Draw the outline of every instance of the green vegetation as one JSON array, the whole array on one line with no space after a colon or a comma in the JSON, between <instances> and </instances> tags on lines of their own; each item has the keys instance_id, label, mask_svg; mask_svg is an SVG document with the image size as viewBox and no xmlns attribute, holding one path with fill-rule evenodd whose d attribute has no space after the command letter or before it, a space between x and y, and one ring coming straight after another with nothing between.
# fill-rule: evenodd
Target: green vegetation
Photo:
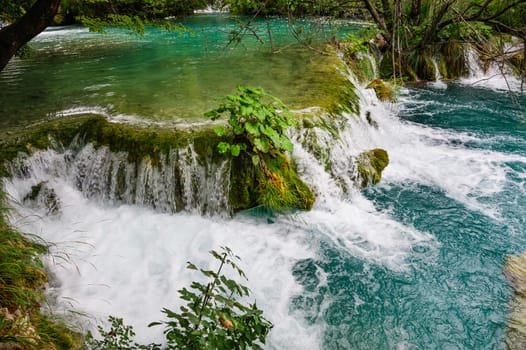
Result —
<instances>
[{"instance_id":1,"label":"green vegetation","mask_svg":"<svg viewBox=\"0 0 526 350\"><path fill-rule=\"evenodd\" d=\"M299 178L290 163L285 153L293 150L293 144L286 134L288 128L295 125L296 121L291 113L280 100L266 93L261 89L246 87L238 87L238 94L225 96L225 101L216 109L208 112L204 115L215 121L227 112L230 130L221 125L215 129L218 136L223 136L229 133L235 134L233 140L229 142L220 142L217 147L220 154L228 153L236 158L233 162L231 180L231 202L234 209L238 209L260 205L270 209L280 211L287 208L294 208L310 210L314 202L314 196L310 190Z\"/></svg>"},{"instance_id":2,"label":"green vegetation","mask_svg":"<svg viewBox=\"0 0 526 350\"><path fill-rule=\"evenodd\" d=\"M286 134L288 128L295 125L296 121L291 113L279 99L266 93L261 89L238 86L238 95L227 95L224 102L216 109L204 114L213 120L220 118L226 111L228 115L228 122L234 135L234 141L230 142L219 142L218 147L219 153L223 154L229 151L233 157L238 157L242 151L250 156L255 166L259 165L261 157L266 154L276 156L280 153L292 151L293 147L292 143ZM229 131L223 126L219 126L214 130L218 136L225 136Z\"/></svg>"},{"instance_id":3,"label":"green vegetation","mask_svg":"<svg viewBox=\"0 0 526 350\"><path fill-rule=\"evenodd\" d=\"M386 151L382 149L375 149L368 151L364 152L357 157L357 168L358 178L356 179L358 183L361 187L365 187L369 185L373 185L379 183L381 180L381 175L383 170L389 164L389 160L388 155Z\"/></svg>"},{"instance_id":4,"label":"green vegetation","mask_svg":"<svg viewBox=\"0 0 526 350\"><path fill-rule=\"evenodd\" d=\"M40 307L45 300L43 293L44 284L48 281L42 264L37 255L47 253L47 247L44 243L27 238L9 226L6 220L7 210L4 206L5 200L5 194L0 191L0 252L0 347L12 345L14 349L57 349L61 350L80 348L80 337L69 330L59 321L54 321L48 316L41 314Z\"/></svg>"},{"instance_id":5,"label":"green vegetation","mask_svg":"<svg viewBox=\"0 0 526 350\"><path fill-rule=\"evenodd\" d=\"M382 101L387 101L394 102L396 98L394 90L389 84L379 79L375 79L369 83L366 88L374 90L378 98Z\"/></svg>"},{"instance_id":6,"label":"green vegetation","mask_svg":"<svg viewBox=\"0 0 526 350\"><path fill-rule=\"evenodd\" d=\"M124 325L123 320L115 317L108 317L112 327L107 331L99 327L102 340L95 339L92 335L88 335L88 347L92 350L147 350L176 349L199 350L261 349L271 328L272 324L263 317L263 311L257 308L256 303L246 305L238 299L250 297L249 289L235 280L225 276L224 269L229 268L241 278L246 279L244 272L239 268L237 261L241 259L228 248L224 246L220 252L214 251L210 252L220 265L215 271L199 268L188 261L187 269L198 271L207 279L208 283L192 282L190 289L184 288L179 291L180 298L187 303L180 307L180 313L164 308L163 313L168 317L166 321L150 323L150 326L165 325L166 346L155 344L142 345L135 342L133 338L135 334L132 327Z\"/></svg>"}]
</instances>

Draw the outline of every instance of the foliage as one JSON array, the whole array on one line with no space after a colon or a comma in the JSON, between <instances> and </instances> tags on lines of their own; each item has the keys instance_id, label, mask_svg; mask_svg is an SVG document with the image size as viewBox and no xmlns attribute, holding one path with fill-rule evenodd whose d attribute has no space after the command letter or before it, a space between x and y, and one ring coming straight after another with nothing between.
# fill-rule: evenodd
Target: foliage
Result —
<instances>
[{"instance_id":1,"label":"foliage","mask_svg":"<svg viewBox=\"0 0 526 350\"><path fill-rule=\"evenodd\" d=\"M88 333L86 341L87 346L92 350L160 350L161 346L158 344L154 344L144 345L136 343L133 339L135 335L132 327L124 324L123 319L112 316L108 316L108 320L111 326L109 330L106 332L102 326L98 326L98 331L102 339L95 339L91 333Z\"/></svg>"},{"instance_id":2,"label":"foliage","mask_svg":"<svg viewBox=\"0 0 526 350\"><path fill-rule=\"evenodd\" d=\"M38 243L25 237L9 226L5 219L7 212L5 206L5 195L0 189L0 344L10 344L17 349L74 349L78 344L78 339L72 332L40 313L40 306L44 298L42 291L43 287L47 280L41 261L36 257L48 250L44 244Z\"/></svg>"},{"instance_id":3,"label":"foliage","mask_svg":"<svg viewBox=\"0 0 526 350\"><path fill-rule=\"evenodd\" d=\"M216 109L204 114L215 121L225 113L228 113L228 122L235 136L233 142L219 142L218 151L222 154L229 152L232 156L237 157L243 152L249 154L255 166L259 164L262 154L276 155L283 152L292 151L293 145L286 133L288 127L295 125L296 121L292 114L280 100L261 89L239 86L237 95L227 95L224 102ZM215 130L217 135L222 136L229 132L224 126L218 126Z\"/></svg>"},{"instance_id":4,"label":"foliage","mask_svg":"<svg viewBox=\"0 0 526 350\"><path fill-rule=\"evenodd\" d=\"M249 297L250 293L248 288L225 276L222 272L224 267L229 267L241 277L246 279L244 272L239 268L236 262L240 258L234 255L229 248L223 247L221 252L211 251L212 255L220 264L216 271L199 268L193 264L189 262L186 268L198 271L210 280L207 284L193 281L189 289L184 288L179 291L181 299L186 300L186 306L180 306L180 314L168 309L163 310L169 320L162 322L166 327L164 332L170 349L261 349L260 344L264 344L267 335L273 325L263 317L263 313L255 304L245 305L237 298Z\"/></svg>"},{"instance_id":5,"label":"foliage","mask_svg":"<svg viewBox=\"0 0 526 350\"><path fill-rule=\"evenodd\" d=\"M346 44L346 54L352 56L356 55L358 53L368 53L370 46L369 44L370 40L374 38L376 33L378 30L376 26L368 26L361 29L356 33L351 33L346 36L344 40Z\"/></svg>"},{"instance_id":6,"label":"foliage","mask_svg":"<svg viewBox=\"0 0 526 350\"><path fill-rule=\"evenodd\" d=\"M87 344L91 350L149 350L172 349L199 350L213 349L217 350L256 349L261 349L261 344L265 344L266 337L273 325L263 317L263 313L255 304L245 305L237 298L245 298L250 296L249 289L223 274L223 269L229 267L242 278L247 279L244 273L237 264L238 258L228 247L223 247L221 251L211 251L212 256L220 263L217 270L206 270L188 262L187 269L199 271L207 279L209 283L192 282L190 289L184 288L179 291L181 299L186 301L186 305L180 307L180 313L164 308L163 313L168 317L167 321L150 323L150 326L165 325L166 347L157 344L141 345L132 340L135 335L131 326L125 325L122 319L109 316L111 327L107 332L99 325L98 330L103 339L98 340L89 335Z\"/></svg>"}]
</instances>

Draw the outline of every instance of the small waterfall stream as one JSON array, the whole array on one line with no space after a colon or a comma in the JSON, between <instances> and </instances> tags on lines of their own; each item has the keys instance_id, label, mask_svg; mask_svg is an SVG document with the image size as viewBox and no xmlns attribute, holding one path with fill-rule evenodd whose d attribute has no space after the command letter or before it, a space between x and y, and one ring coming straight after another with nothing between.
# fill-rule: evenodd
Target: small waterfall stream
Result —
<instances>
[{"instance_id":1,"label":"small waterfall stream","mask_svg":"<svg viewBox=\"0 0 526 350\"><path fill-rule=\"evenodd\" d=\"M52 189L56 184L57 178L67 182L88 198L113 205L132 204L153 209L160 212L173 213L184 210L188 212L204 215L230 214L228 201L230 162L226 159L218 164L209 159L199 159L192 144L180 150L174 149L167 155L161 153L156 165L149 157L143 158L139 164L129 162L127 152L113 153L106 147L95 148L92 144L83 145L73 144L66 149L62 147L43 151L38 151L28 157L23 155L9 165L11 174L22 183L18 184L29 193L30 187L43 183Z\"/></svg>"},{"instance_id":2,"label":"small waterfall stream","mask_svg":"<svg viewBox=\"0 0 526 350\"><path fill-rule=\"evenodd\" d=\"M436 88L444 89L447 88L447 84L445 84L442 80L442 78L437 61L435 57L432 57L431 61L432 61L434 67L435 73L435 81L431 83L431 87L432 86Z\"/></svg>"}]
</instances>

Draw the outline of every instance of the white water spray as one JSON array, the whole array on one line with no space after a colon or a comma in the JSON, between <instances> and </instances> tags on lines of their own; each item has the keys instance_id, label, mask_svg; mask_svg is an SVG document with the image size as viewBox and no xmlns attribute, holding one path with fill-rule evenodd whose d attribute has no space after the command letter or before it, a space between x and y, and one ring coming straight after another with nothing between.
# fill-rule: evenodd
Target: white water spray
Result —
<instances>
[{"instance_id":1,"label":"white water spray","mask_svg":"<svg viewBox=\"0 0 526 350\"><path fill-rule=\"evenodd\" d=\"M461 79L460 80L461 83L478 87L499 90L507 90L515 92L521 91L521 83L520 79L516 77L509 66L504 62L496 60L488 62L483 62L480 58L478 53L473 47L467 46L464 53L466 63L469 70L469 76ZM504 50L504 55L509 50L513 49L510 47Z\"/></svg>"}]
</instances>

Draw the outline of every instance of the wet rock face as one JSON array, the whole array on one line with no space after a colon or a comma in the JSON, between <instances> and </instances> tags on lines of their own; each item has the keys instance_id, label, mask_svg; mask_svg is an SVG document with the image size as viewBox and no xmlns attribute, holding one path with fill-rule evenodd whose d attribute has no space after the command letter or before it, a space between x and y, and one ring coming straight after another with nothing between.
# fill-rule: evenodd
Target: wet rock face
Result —
<instances>
[{"instance_id":1,"label":"wet rock face","mask_svg":"<svg viewBox=\"0 0 526 350\"><path fill-rule=\"evenodd\" d=\"M504 269L505 276L508 282L513 289L514 293L509 305L508 327L505 341L507 349L526 349L526 252L518 256L508 256Z\"/></svg>"},{"instance_id":2,"label":"wet rock face","mask_svg":"<svg viewBox=\"0 0 526 350\"><path fill-rule=\"evenodd\" d=\"M32 186L30 192L26 194L23 200L25 205L27 205L36 209L41 209L46 210L47 214L56 215L60 213L60 202L56 193L54 189L47 184L44 180L36 185Z\"/></svg>"},{"instance_id":3,"label":"wet rock face","mask_svg":"<svg viewBox=\"0 0 526 350\"><path fill-rule=\"evenodd\" d=\"M369 89L373 89L375 92L378 98L382 101L394 102L395 100L395 94L394 90L392 86L386 82L380 79L375 79L369 83L366 88Z\"/></svg>"},{"instance_id":4,"label":"wet rock face","mask_svg":"<svg viewBox=\"0 0 526 350\"><path fill-rule=\"evenodd\" d=\"M382 174L382 172L389 163L389 159L388 155L386 151L380 148L367 151L362 153L358 156L356 160L357 166L357 176L356 183L361 187L365 187L369 185L374 185L380 182Z\"/></svg>"}]
</instances>

